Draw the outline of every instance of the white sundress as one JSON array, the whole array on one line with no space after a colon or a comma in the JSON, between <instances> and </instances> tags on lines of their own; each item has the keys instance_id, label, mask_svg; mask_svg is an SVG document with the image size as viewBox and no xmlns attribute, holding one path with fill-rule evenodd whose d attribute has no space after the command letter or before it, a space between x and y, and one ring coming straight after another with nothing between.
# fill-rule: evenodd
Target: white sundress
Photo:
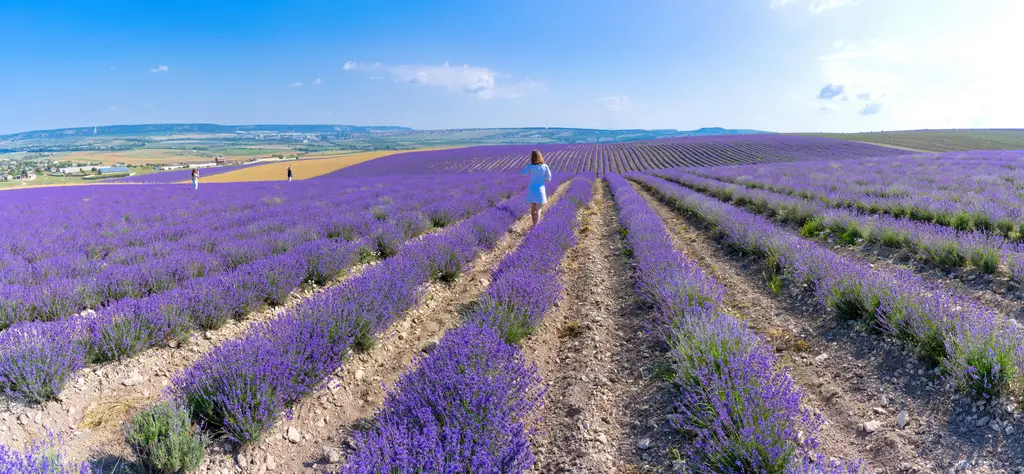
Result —
<instances>
[{"instance_id":1,"label":"white sundress","mask_svg":"<svg viewBox=\"0 0 1024 474\"><path fill-rule=\"evenodd\" d=\"M521 170L521 174L529 176L529 182L527 194L527 201L530 203L546 203L546 196L545 183L551 180L552 175L549 167L545 164L536 165L528 164Z\"/></svg>"}]
</instances>

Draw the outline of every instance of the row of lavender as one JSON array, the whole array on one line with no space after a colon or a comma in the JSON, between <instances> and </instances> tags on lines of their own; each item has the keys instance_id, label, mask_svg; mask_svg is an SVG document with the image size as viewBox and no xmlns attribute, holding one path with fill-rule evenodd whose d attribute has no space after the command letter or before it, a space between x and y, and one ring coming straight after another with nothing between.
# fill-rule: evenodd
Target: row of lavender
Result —
<instances>
[{"instance_id":1,"label":"row of lavender","mask_svg":"<svg viewBox=\"0 0 1024 474\"><path fill-rule=\"evenodd\" d=\"M364 191L354 186L327 200L309 194L261 196L260 190L249 190L230 200L198 201L180 196L158 206L124 206L117 215L99 213L83 222L74 218L54 227L65 240L57 256L37 260L31 256L56 251L47 238L30 244L31 228L13 234L6 246L20 255L0 267L5 283L0 285L0 329L19 321L61 319L89 307L98 307L126 298L138 298L182 286L195 278L239 270L313 241L325 238L352 240L373 234L379 245L387 246L388 239L400 232L410 234L432 225L439 226L470 211L460 203L478 204L478 200L452 200L465 192L471 196L491 185L500 187L500 193L490 195L491 201L506 197L514 189L506 178L490 177L467 188L436 177L418 180L414 188L402 188L400 183L387 181ZM152 193L138 192L131 193L140 202L164 201L163 189ZM115 235L109 239L91 237L102 227L119 227L105 231ZM95 258L89 258L99 248L107 249ZM186 211L199 210L197 217Z\"/></svg>"},{"instance_id":2,"label":"row of lavender","mask_svg":"<svg viewBox=\"0 0 1024 474\"><path fill-rule=\"evenodd\" d=\"M907 343L925 360L940 366L947 376L967 393L984 398L996 396L1013 389L1021 382L1024 375L1024 336L1019 326L998 316L995 312L971 299L905 271L881 271L859 261L841 256L819 245L782 230L766 219L657 177L643 174L629 176L681 210L717 228L731 246L763 257L774 272L786 271L795 283L811 285L822 307L833 309L840 317L866 319L884 332Z\"/></svg>"},{"instance_id":3,"label":"row of lavender","mask_svg":"<svg viewBox=\"0 0 1024 474\"><path fill-rule=\"evenodd\" d=\"M444 150L435 150L403 153L377 159L338 171L338 176L378 176L388 174L403 174L500 172L517 171L527 162L531 151L536 148L543 152L547 162L556 173L595 172L600 175L638 170L669 168L683 166L714 166L753 163L768 163L832 158L841 159L902 154L906 151L869 144L816 137L765 134L761 135L734 135L698 136L635 142L609 143L478 146Z\"/></svg>"},{"instance_id":4,"label":"row of lavender","mask_svg":"<svg viewBox=\"0 0 1024 474\"><path fill-rule=\"evenodd\" d=\"M746 207L758 213L800 226L804 236L814 236L828 230L848 244L862 239L889 247L906 249L941 268L948 269L972 266L985 273L993 274L1005 266L1009 276L1018 281L1024 281L1024 245L1006 240L1001 236L978 231L960 231L947 226L885 215L864 214L851 209L830 207L821 201L783 194L755 187L749 188L743 187L747 182L730 183L704 177L704 170L664 170L654 174L722 199Z\"/></svg>"},{"instance_id":5,"label":"row of lavender","mask_svg":"<svg viewBox=\"0 0 1024 474\"><path fill-rule=\"evenodd\" d=\"M805 397L775 355L774 350L740 320L722 311L723 287L703 272L699 265L678 251L662 221L624 178L610 174L607 179L611 187L634 262L638 294L655 309L654 329L670 347L674 373L673 381L678 390L671 424L686 436L687 443L679 450L691 472L831 472L859 472L860 462L840 464L809 456L817 446L816 434L825 420L801 405Z\"/></svg>"},{"instance_id":6,"label":"row of lavender","mask_svg":"<svg viewBox=\"0 0 1024 474\"><path fill-rule=\"evenodd\" d=\"M853 208L865 213L881 213L949 226L961 230L974 230L998 234L1018 241L1024 237L1024 177L1021 159L1024 155L1021 151L972 151L950 153L850 160L838 162L818 161L768 166L740 166L700 170L707 176L763 187L779 192L820 200L832 206Z\"/></svg>"},{"instance_id":7,"label":"row of lavender","mask_svg":"<svg viewBox=\"0 0 1024 474\"><path fill-rule=\"evenodd\" d=\"M545 390L534 366L528 363L515 345L535 330L543 315L562 294L559 266L567 250L576 244L577 211L593 197L593 180L588 177L576 177L566 192L514 252L508 255L493 273L491 285L463 326L449 332L430 355L422 359L389 390L372 429L356 436L357 449L341 472L348 474L364 474L384 472L487 472L518 473L529 469L535 461L528 440L532 433L527 423L540 404Z\"/></svg>"},{"instance_id":8,"label":"row of lavender","mask_svg":"<svg viewBox=\"0 0 1024 474\"><path fill-rule=\"evenodd\" d=\"M372 347L377 335L417 302L425 284L434 279L457 276L479 251L493 247L514 222L526 212L526 206L522 199L512 199L439 233L428 235L407 245L396 255L335 287L304 301L277 318L253 328L242 338L220 345L173 379L171 391L188 409L195 422L240 444L250 443L271 427L285 410L306 395L322 386L327 377L341 367L350 350L364 351Z\"/></svg>"},{"instance_id":9,"label":"row of lavender","mask_svg":"<svg viewBox=\"0 0 1024 474\"><path fill-rule=\"evenodd\" d=\"M121 301L92 313L56 321L18 323L0 334L0 393L28 402L41 402L58 396L69 378L88 363L127 358L151 347L173 341L184 342L196 329L215 329L231 318L243 318L263 304L280 305L294 289L307 281L322 284L340 274L366 256L369 248L375 249L377 257L388 257L398 252L405 240L414 238L429 229L425 222L420 226L399 229L394 226L382 227L378 233L353 241L322 239L301 244L283 254L270 256L240 267L234 271L195 279L185 286L152 296ZM460 201L458 213L453 213L446 222L456 221L477 213L511 190L508 184L486 182L472 186L479 193L473 198Z\"/></svg>"}]
</instances>

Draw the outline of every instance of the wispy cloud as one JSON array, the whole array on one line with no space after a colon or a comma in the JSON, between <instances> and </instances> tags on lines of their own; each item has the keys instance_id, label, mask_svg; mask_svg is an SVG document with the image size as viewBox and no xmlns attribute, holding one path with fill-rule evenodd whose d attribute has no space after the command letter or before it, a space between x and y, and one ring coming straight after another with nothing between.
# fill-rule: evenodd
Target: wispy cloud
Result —
<instances>
[{"instance_id":1,"label":"wispy cloud","mask_svg":"<svg viewBox=\"0 0 1024 474\"><path fill-rule=\"evenodd\" d=\"M857 114L864 116L874 115L880 113L882 109L883 105L880 103L869 103L862 108Z\"/></svg>"},{"instance_id":2,"label":"wispy cloud","mask_svg":"<svg viewBox=\"0 0 1024 474\"><path fill-rule=\"evenodd\" d=\"M152 73L161 73L168 72L169 70L168 66L164 65L160 65L158 66L150 69L151 74Z\"/></svg>"},{"instance_id":3,"label":"wispy cloud","mask_svg":"<svg viewBox=\"0 0 1024 474\"><path fill-rule=\"evenodd\" d=\"M321 85L322 83L321 79L319 78L318 78L313 81L314 86L315 85Z\"/></svg>"},{"instance_id":4,"label":"wispy cloud","mask_svg":"<svg viewBox=\"0 0 1024 474\"><path fill-rule=\"evenodd\" d=\"M116 105L110 105L106 108L111 111L116 111L120 108Z\"/></svg>"},{"instance_id":5,"label":"wispy cloud","mask_svg":"<svg viewBox=\"0 0 1024 474\"><path fill-rule=\"evenodd\" d=\"M844 88L843 84L835 84L829 83L820 90L817 97L820 99L831 100L843 94Z\"/></svg>"},{"instance_id":6,"label":"wispy cloud","mask_svg":"<svg viewBox=\"0 0 1024 474\"><path fill-rule=\"evenodd\" d=\"M616 113L630 110L638 107L638 104L632 101L625 95L615 95L611 96L598 97L597 102L607 109Z\"/></svg>"},{"instance_id":7,"label":"wispy cloud","mask_svg":"<svg viewBox=\"0 0 1024 474\"><path fill-rule=\"evenodd\" d=\"M343 66L344 71L358 71L383 73L398 83L418 84L446 89L455 92L471 94L481 99L514 99L547 91L544 82L532 80L509 81L510 76L484 67L466 65L452 66L446 62L439 66L427 65L407 65L387 66L379 62L370 64L348 61Z\"/></svg>"},{"instance_id":8,"label":"wispy cloud","mask_svg":"<svg viewBox=\"0 0 1024 474\"><path fill-rule=\"evenodd\" d=\"M862 0L771 0L769 5L771 9L779 9L795 5L806 4L808 10L812 13L816 14L835 9L855 5Z\"/></svg>"},{"instance_id":9,"label":"wispy cloud","mask_svg":"<svg viewBox=\"0 0 1024 474\"><path fill-rule=\"evenodd\" d=\"M302 87L304 84L301 82L295 82L291 84L291 87Z\"/></svg>"}]
</instances>

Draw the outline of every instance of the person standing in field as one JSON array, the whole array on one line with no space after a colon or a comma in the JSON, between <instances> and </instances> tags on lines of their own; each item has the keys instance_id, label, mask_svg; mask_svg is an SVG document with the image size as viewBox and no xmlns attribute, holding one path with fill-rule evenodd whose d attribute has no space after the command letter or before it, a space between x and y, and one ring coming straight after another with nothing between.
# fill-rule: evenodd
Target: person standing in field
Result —
<instances>
[{"instance_id":1,"label":"person standing in field","mask_svg":"<svg viewBox=\"0 0 1024 474\"><path fill-rule=\"evenodd\" d=\"M191 179L194 190L198 190L199 178L199 173L198 168L193 168L191 172Z\"/></svg>"},{"instance_id":2,"label":"person standing in field","mask_svg":"<svg viewBox=\"0 0 1024 474\"><path fill-rule=\"evenodd\" d=\"M288 182L291 182L293 176L292 167L289 165L287 168L287 178Z\"/></svg>"},{"instance_id":3,"label":"person standing in field","mask_svg":"<svg viewBox=\"0 0 1024 474\"><path fill-rule=\"evenodd\" d=\"M533 224L536 225L539 219L541 206L546 203L546 194L545 183L549 182L552 178L552 174L549 167L544 162L544 158L539 150L532 150L530 158L530 162L521 170L521 174L528 176L529 180L527 195L527 199L530 204L530 211Z\"/></svg>"}]
</instances>

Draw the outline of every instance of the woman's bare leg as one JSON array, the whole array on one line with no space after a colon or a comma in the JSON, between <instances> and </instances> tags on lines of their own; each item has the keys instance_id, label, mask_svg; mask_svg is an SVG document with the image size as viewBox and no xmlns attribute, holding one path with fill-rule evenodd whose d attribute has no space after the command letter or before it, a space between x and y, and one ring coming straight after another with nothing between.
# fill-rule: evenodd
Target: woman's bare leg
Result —
<instances>
[{"instance_id":1,"label":"woman's bare leg","mask_svg":"<svg viewBox=\"0 0 1024 474\"><path fill-rule=\"evenodd\" d=\"M530 203L530 211L533 225L536 225L539 219L539 212L540 214L539 204L535 203Z\"/></svg>"}]
</instances>

